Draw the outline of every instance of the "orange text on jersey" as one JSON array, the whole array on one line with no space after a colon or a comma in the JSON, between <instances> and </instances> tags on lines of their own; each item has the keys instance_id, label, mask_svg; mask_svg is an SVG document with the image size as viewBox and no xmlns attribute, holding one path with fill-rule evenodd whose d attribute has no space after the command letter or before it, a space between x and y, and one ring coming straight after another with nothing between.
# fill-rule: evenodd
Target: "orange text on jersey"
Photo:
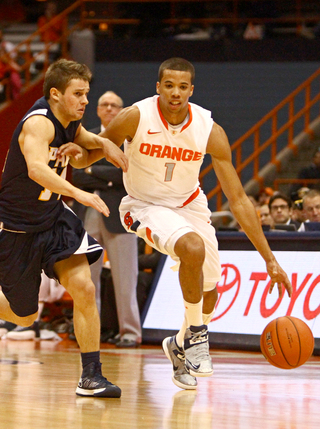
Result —
<instances>
[{"instance_id":1,"label":"orange text on jersey","mask_svg":"<svg viewBox=\"0 0 320 429\"><path fill-rule=\"evenodd\" d=\"M193 150L174 147L157 145L146 143L141 143L139 150L141 154L153 157L162 158L168 158L173 160L182 161L199 161L202 157L202 153L197 151L193 151Z\"/></svg>"}]
</instances>

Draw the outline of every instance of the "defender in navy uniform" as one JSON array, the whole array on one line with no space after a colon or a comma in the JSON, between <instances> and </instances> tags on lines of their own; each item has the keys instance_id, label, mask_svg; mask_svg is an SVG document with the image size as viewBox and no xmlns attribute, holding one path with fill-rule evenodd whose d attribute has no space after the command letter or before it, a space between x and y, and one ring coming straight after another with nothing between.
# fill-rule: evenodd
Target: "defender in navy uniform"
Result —
<instances>
[{"instance_id":1,"label":"defender in navy uniform","mask_svg":"<svg viewBox=\"0 0 320 429\"><path fill-rule=\"evenodd\" d=\"M77 168L83 168L95 161L85 149L79 160L81 148L101 148L109 161L127 171L127 159L121 150L108 140L87 131L80 122L88 102L87 98L91 73L87 67L72 61L60 60L51 65L46 74L44 84L44 97L38 100L19 123L13 135L3 172L0 194L0 283L2 290L0 294L0 318L22 326L30 326L37 317L38 297L42 269L50 278L55 278L67 289L74 301L74 327L81 354L83 370L76 392L80 396L120 397L121 390L106 379L101 373L100 352L100 321L95 299L95 288L91 278L89 263L95 262L101 254L102 248L84 229L82 223L60 198L61 194L73 198L82 204L92 207L108 217L109 209L99 196L76 188L65 179L67 163ZM71 142L77 143L76 150L67 157L60 154L64 145Z\"/></svg>"}]
</instances>

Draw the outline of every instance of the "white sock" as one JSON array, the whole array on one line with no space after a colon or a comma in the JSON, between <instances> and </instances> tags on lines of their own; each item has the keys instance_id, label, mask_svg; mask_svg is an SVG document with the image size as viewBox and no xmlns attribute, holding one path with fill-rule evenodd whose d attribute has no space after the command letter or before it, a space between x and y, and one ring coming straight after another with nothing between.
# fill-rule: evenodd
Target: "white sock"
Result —
<instances>
[{"instance_id":1,"label":"white sock","mask_svg":"<svg viewBox=\"0 0 320 429\"><path fill-rule=\"evenodd\" d=\"M202 316L203 324L208 325L211 321L215 312L215 309L213 309L213 311L209 314L204 314L203 312Z\"/></svg>"},{"instance_id":2,"label":"white sock","mask_svg":"<svg viewBox=\"0 0 320 429\"><path fill-rule=\"evenodd\" d=\"M185 332L188 326L186 314L185 312L184 320L182 325L179 331L176 335L176 341L177 345L181 348L183 348Z\"/></svg>"},{"instance_id":3,"label":"white sock","mask_svg":"<svg viewBox=\"0 0 320 429\"><path fill-rule=\"evenodd\" d=\"M197 326L201 326L203 323L202 318L203 298L201 298L201 300L197 303L188 303L188 302L184 300L185 309L185 313L187 318L188 328L190 325Z\"/></svg>"}]
</instances>

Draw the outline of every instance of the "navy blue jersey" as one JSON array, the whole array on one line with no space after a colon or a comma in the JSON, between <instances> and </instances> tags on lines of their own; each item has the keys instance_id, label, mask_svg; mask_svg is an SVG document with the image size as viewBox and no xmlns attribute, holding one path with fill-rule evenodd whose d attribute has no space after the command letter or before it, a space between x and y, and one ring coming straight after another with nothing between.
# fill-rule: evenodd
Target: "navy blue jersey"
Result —
<instances>
[{"instance_id":1,"label":"navy blue jersey","mask_svg":"<svg viewBox=\"0 0 320 429\"><path fill-rule=\"evenodd\" d=\"M43 115L53 122L55 129L55 137L48 147L49 155L49 166L59 175L64 178L66 177L66 171L68 160L64 157L58 161L56 156L57 150L63 144L74 141L74 140L80 121L72 121L66 129L53 114L47 101L43 97L38 100L35 103L20 122L14 132L10 145L2 177L0 193L0 222L3 222L4 228L17 231L34 232L43 231L52 227L59 214L63 209L63 204L59 195L52 192L44 188L28 177L28 172L25 159L20 149L18 139L25 121L32 115Z\"/></svg>"}]
</instances>

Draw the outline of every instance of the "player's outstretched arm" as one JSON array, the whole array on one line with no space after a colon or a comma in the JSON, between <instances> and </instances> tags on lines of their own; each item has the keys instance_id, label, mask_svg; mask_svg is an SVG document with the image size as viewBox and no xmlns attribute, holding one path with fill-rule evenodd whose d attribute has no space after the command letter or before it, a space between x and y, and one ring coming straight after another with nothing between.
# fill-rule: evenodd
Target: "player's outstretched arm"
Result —
<instances>
[{"instance_id":1,"label":"player's outstretched arm","mask_svg":"<svg viewBox=\"0 0 320 429\"><path fill-rule=\"evenodd\" d=\"M57 151L57 158L58 160L62 160L64 156L69 157L69 164L76 168L84 168L88 166L88 155L89 155L88 151L84 148L74 143L70 142L60 146Z\"/></svg>"},{"instance_id":2,"label":"player's outstretched arm","mask_svg":"<svg viewBox=\"0 0 320 429\"><path fill-rule=\"evenodd\" d=\"M69 163L73 167L77 169L85 168L104 157L102 149L88 150L82 147L75 143L69 142L59 147L57 153L57 158L61 159L65 156L70 158Z\"/></svg>"},{"instance_id":3,"label":"player's outstretched arm","mask_svg":"<svg viewBox=\"0 0 320 429\"><path fill-rule=\"evenodd\" d=\"M57 174L49 167L49 145L52 141L54 137L54 128L52 122L43 116L31 116L25 123L19 138L20 147L26 161L29 177L43 187L54 193L71 197L83 204L94 208L106 216L109 216L109 209L100 197L97 195L86 192L79 189Z\"/></svg>"},{"instance_id":4,"label":"player's outstretched arm","mask_svg":"<svg viewBox=\"0 0 320 429\"><path fill-rule=\"evenodd\" d=\"M125 140L130 141L134 138L137 129L139 124L140 118L140 112L137 106L131 106L124 109L111 121L103 132L99 134L99 135L108 139L115 143L119 147L123 144Z\"/></svg>"},{"instance_id":5,"label":"player's outstretched arm","mask_svg":"<svg viewBox=\"0 0 320 429\"><path fill-rule=\"evenodd\" d=\"M123 144L125 140L131 141L135 134L139 122L140 114L137 107L130 107L123 110L111 121L106 130L98 135L89 132L80 126L74 143L68 143L60 147L58 151L58 157L69 156L71 165L76 168L84 168L105 157L106 159L117 167L121 167L126 172L128 168L128 162L127 158L123 152L119 147Z\"/></svg>"},{"instance_id":6,"label":"player's outstretched arm","mask_svg":"<svg viewBox=\"0 0 320 429\"><path fill-rule=\"evenodd\" d=\"M104 157L118 168L122 168L123 171L126 172L128 168L128 162L127 158L123 152L114 142L95 134L88 131L80 125L74 142L84 148L91 150L95 150L91 156L89 165L98 160Z\"/></svg>"},{"instance_id":7,"label":"player's outstretched arm","mask_svg":"<svg viewBox=\"0 0 320 429\"><path fill-rule=\"evenodd\" d=\"M274 284L278 283L279 293L282 293L281 284L285 287L290 297L292 292L292 286L286 274L279 265L274 256L271 250L263 232L254 206L246 195L232 162L231 151L227 136L222 128L214 122L208 142L207 151L211 156L214 169L223 191L228 199L231 210L242 229L266 262L268 274L271 276L271 284L270 291L272 291Z\"/></svg>"}]
</instances>

